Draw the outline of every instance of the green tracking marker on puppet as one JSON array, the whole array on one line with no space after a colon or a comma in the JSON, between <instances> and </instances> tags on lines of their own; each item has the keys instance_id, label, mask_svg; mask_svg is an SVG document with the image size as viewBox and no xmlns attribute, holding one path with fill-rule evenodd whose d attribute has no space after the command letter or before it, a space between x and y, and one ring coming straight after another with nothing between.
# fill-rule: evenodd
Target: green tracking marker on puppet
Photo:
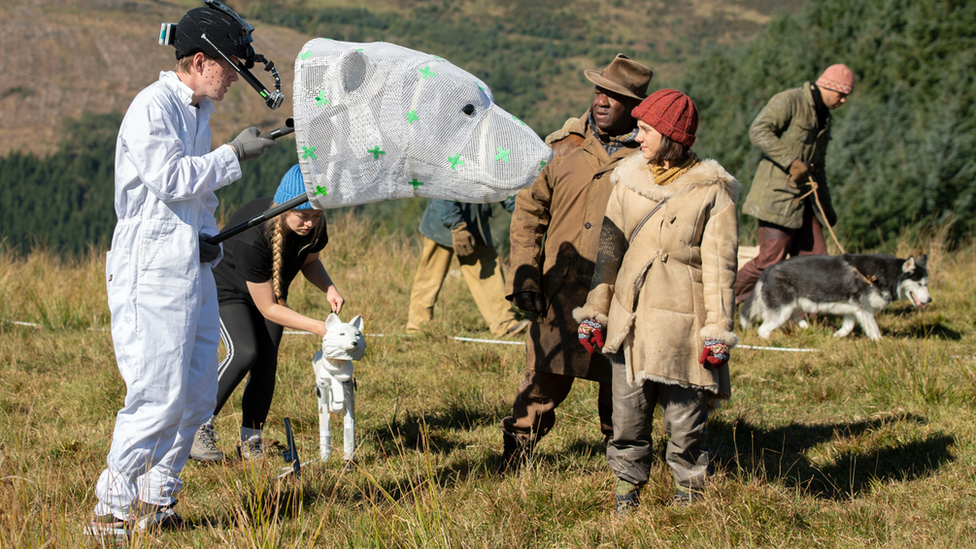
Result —
<instances>
[{"instance_id":1,"label":"green tracking marker on puppet","mask_svg":"<svg viewBox=\"0 0 976 549\"><path fill-rule=\"evenodd\" d=\"M454 156L449 158L451 165L452 170L464 164L460 157L460 153L458 153Z\"/></svg>"}]
</instances>

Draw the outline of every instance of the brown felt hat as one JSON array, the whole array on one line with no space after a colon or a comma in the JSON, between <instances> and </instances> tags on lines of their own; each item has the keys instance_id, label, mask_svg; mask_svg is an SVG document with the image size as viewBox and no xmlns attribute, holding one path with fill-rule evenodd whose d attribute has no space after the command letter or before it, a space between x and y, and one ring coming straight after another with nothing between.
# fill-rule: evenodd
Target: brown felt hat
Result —
<instances>
[{"instance_id":1,"label":"brown felt hat","mask_svg":"<svg viewBox=\"0 0 976 549\"><path fill-rule=\"evenodd\" d=\"M601 72L591 69L584 70L584 74L586 78L601 88L629 97L639 100L645 99L647 87L653 75L651 69L633 60L620 52L611 63Z\"/></svg>"}]
</instances>

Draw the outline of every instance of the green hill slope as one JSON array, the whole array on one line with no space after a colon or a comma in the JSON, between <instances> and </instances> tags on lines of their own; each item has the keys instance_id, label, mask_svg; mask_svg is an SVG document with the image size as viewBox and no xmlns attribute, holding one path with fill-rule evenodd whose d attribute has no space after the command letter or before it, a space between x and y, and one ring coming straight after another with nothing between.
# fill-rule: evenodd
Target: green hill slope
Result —
<instances>
[{"instance_id":1,"label":"green hill slope","mask_svg":"<svg viewBox=\"0 0 976 549\"><path fill-rule=\"evenodd\" d=\"M932 227L947 227L954 237L973 231L976 208L976 4L962 0L869 0L853 3L843 0L810 2L798 15L776 19L756 41L741 50L713 50L689 63L682 86L701 107L699 152L718 158L748 188L761 154L746 137L751 121L772 94L816 78L825 66L843 61L855 72L857 84L845 107L836 110L826 169L841 231L855 248L869 248L889 243L901 231L917 231Z\"/></svg>"},{"instance_id":2,"label":"green hill slope","mask_svg":"<svg viewBox=\"0 0 976 549\"><path fill-rule=\"evenodd\" d=\"M728 2L701 0L678 4L632 0L552 2L499 0L378 0L374 2L307 0L301 1L249 0L229 3L255 25L255 49L277 63L286 96L291 96L294 59L304 42L315 35L354 41L388 41L440 55L482 78L492 87L498 103L544 135L559 127L567 117L582 114L592 95L592 85L581 76L584 69L602 67L622 50L657 71L652 87L676 82L685 63L711 44L727 46L754 39L775 11L797 7L802 0L779 4L755 0ZM7 0L0 5L0 43L6 53L0 64L9 80L0 99L0 169L0 236L16 249L26 250L36 242L73 253L107 241L115 221L112 205L112 154L115 125L135 94L173 66L173 50L155 44L160 22L176 22L188 8L202 5L198 0L159 1L137 0ZM215 144L229 139L246 126L274 129L291 113L290 104L271 112L248 86L239 82L218 107L212 123ZM259 161L246 163L244 180L219 192L225 210L273 191L283 171L295 160L294 149L283 143ZM421 200L369 206L368 211L392 227L415 227L423 205ZM261 80L270 85L269 75L258 70Z\"/></svg>"}]
</instances>

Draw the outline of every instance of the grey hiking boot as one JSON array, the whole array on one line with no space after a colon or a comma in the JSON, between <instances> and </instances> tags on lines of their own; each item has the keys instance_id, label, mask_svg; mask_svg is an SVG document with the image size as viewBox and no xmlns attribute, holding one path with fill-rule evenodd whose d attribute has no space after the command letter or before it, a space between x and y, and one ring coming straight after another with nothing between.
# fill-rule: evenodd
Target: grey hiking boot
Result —
<instances>
[{"instance_id":1,"label":"grey hiking boot","mask_svg":"<svg viewBox=\"0 0 976 549\"><path fill-rule=\"evenodd\" d=\"M242 441L238 443L238 451L239 455L243 461L262 461L267 457L266 450L262 437L258 435L253 435L246 441Z\"/></svg>"},{"instance_id":2,"label":"grey hiking boot","mask_svg":"<svg viewBox=\"0 0 976 549\"><path fill-rule=\"evenodd\" d=\"M189 457L194 460L202 462L218 462L224 460L225 456L218 448L216 442L219 438L212 424L204 423L197 431L194 438Z\"/></svg>"}]
</instances>

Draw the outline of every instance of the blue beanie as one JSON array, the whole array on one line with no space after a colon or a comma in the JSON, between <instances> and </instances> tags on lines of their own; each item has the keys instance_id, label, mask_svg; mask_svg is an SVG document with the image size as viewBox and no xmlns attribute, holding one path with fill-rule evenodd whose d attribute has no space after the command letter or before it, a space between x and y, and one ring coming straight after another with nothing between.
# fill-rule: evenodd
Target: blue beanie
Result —
<instances>
[{"instance_id":1,"label":"blue beanie","mask_svg":"<svg viewBox=\"0 0 976 549\"><path fill-rule=\"evenodd\" d=\"M307 192L306 190L300 165L296 164L289 169L284 176L281 181L274 196L274 203L280 205L301 195ZM312 209L311 202L306 202L294 208L295 210L304 209Z\"/></svg>"}]
</instances>

